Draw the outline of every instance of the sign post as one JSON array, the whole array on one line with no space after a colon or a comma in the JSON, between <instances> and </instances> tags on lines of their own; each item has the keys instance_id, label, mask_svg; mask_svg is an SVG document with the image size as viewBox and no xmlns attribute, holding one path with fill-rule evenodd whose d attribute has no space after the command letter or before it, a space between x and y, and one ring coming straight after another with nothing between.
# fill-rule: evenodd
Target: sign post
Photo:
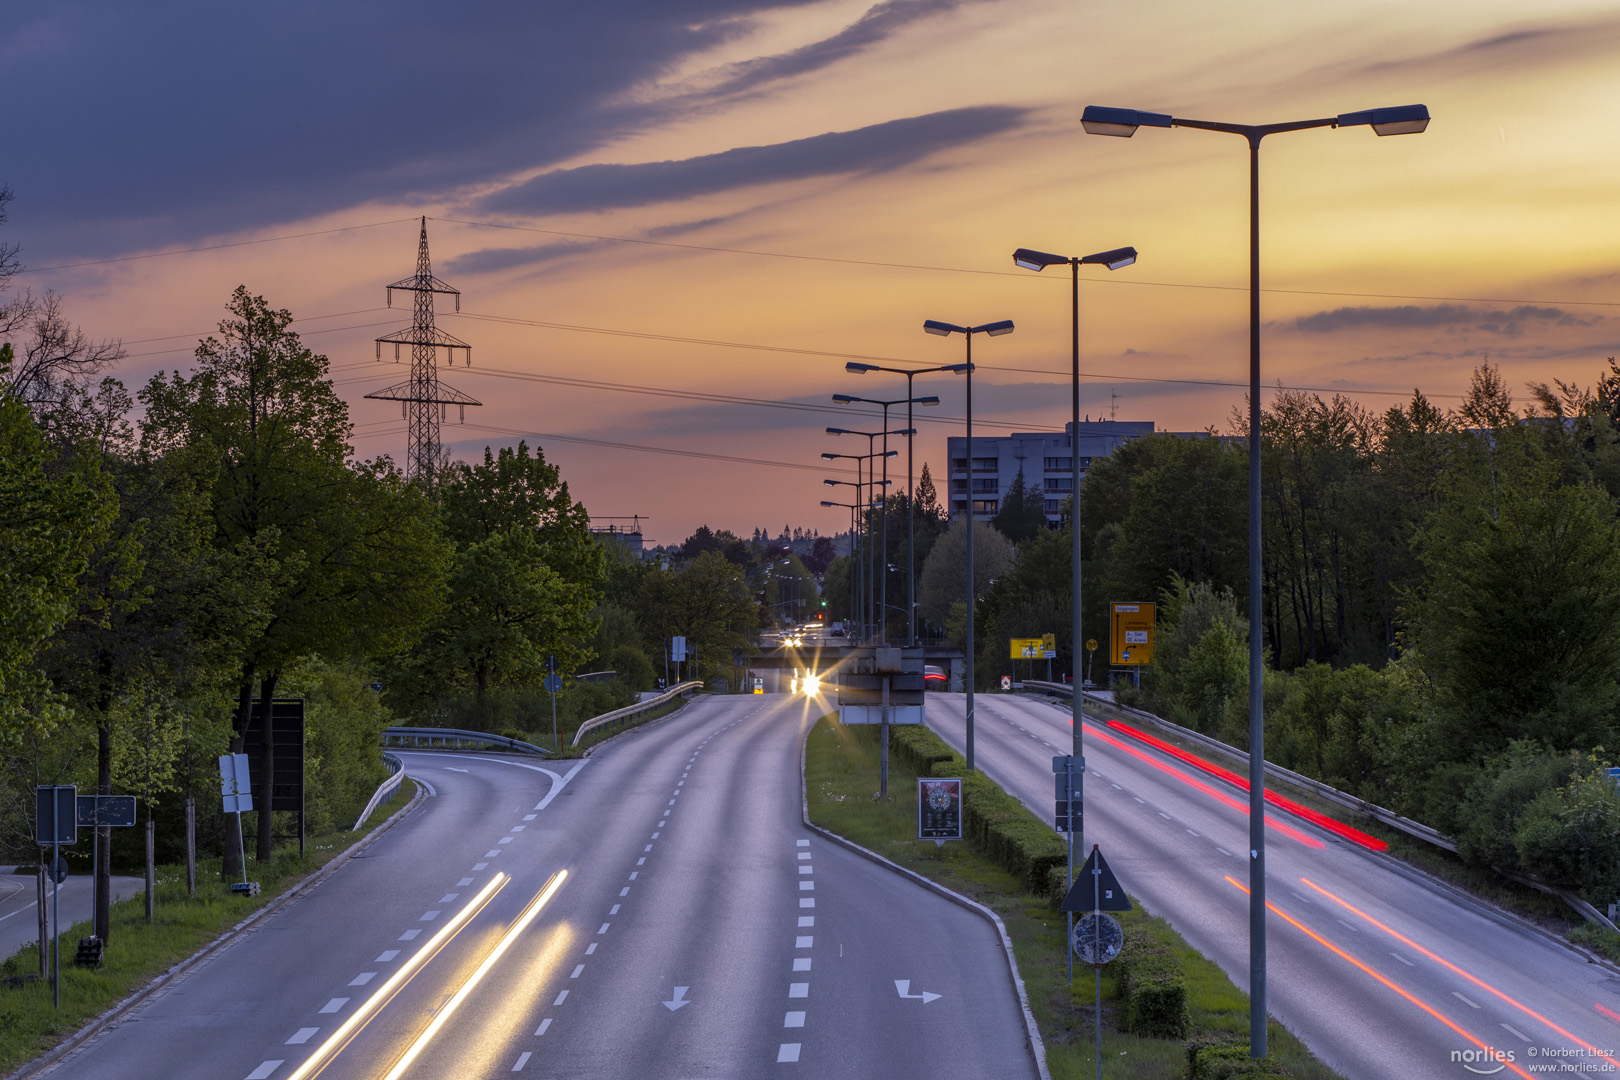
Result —
<instances>
[{"instance_id":1,"label":"sign post","mask_svg":"<svg viewBox=\"0 0 1620 1080\"><path fill-rule=\"evenodd\" d=\"M1080 878L1073 883L1061 906L1064 912L1087 912L1071 930L1070 940L1071 950L1094 967L1094 990L1096 1005L1096 1055L1098 1080L1102 1077L1101 1038L1100 972L1102 966L1117 956L1124 943L1123 931L1118 922L1103 912L1133 910L1130 901L1103 857L1097 845L1093 845L1092 852L1082 870ZM1088 875L1091 879L1090 889L1084 888L1084 882Z\"/></svg>"},{"instance_id":2,"label":"sign post","mask_svg":"<svg viewBox=\"0 0 1620 1080\"><path fill-rule=\"evenodd\" d=\"M223 812L235 815L237 829L238 849L242 870L242 883L232 883L229 890L251 896L259 893L258 883L247 881L245 853L241 823L241 813L253 810L249 760L247 754L226 754L219 757L223 797Z\"/></svg>"},{"instance_id":3,"label":"sign post","mask_svg":"<svg viewBox=\"0 0 1620 1080\"><path fill-rule=\"evenodd\" d=\"M65 874L58 872L61 863L60 848L63 843L71 845L76 842L77 820L76 785L53 785L36 787L36 840L40 845L52 847L51 876L54 882L52 891L53 991L53 1007L60 1009L60 943L59 898L60 884Z\"/></svg>"},{"instance_id":4,"label":"sign post","mask_svg":"<svg viewBox=\"0 0 1620 1080\"><path fill-rule=\"evenodd\" d=\"M1083 836L1083 804L1081 798L1079 781L1084 770L1084 760L1070 755L1052 757L1052 766L1055 776L1055 825L1058 831L1067 834L1067 859L1068 881L1074 881L1073 856L1077 838ZM1073 934L1073 914L1066 912L1066 932ZM1068 961L1068 978L1072 984L1073 966L1072 951Z\"/></svg>"}]
</instances>

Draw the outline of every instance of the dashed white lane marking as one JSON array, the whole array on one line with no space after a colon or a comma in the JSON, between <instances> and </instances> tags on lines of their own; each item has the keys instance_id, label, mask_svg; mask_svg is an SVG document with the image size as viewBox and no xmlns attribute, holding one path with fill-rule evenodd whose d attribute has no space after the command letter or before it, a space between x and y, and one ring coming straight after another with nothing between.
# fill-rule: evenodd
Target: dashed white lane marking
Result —
<instances>
[{"instance_id":1,"label":"dashed white lane marking","mask_svg":"<svg viewBox=\"0 0 1620 1080\"><path fill-rule=\"evenodd\" d=\"M463 887L470 886L476 880L472 877L464 877L458 881L458 887Z\"/></svg>"},{"instance_id":2,"label":"dashed white lane marking","mask_svg":"<svg viewBox=\"0 0 1620 1080\"><path fill-rule=\"evenodd\" d=\"M1133 796L1134 801L1139 802L1137 803L1146 805L1144 800L1138 797Z\"/></svg>"},{"instance_id":3,"label":"dashed white lane marking","mask_svg":"<svg viewBox=\"0 0 1620 1080\"><path fill-rule=\"evenodd\" d=\"M525 830L526 826L520 824L512 827L509 831L513 833L517 833L521 832Z\"/></svg>"},{"instance_id":4,"label":"dashed white lane marking","mask_svg":"<svg viewBox=\"0 0 1620 1080\"><path fill-rule=\"evenodd\" d=\"M513 1072L521 1071L533 1053L529 1051L523 1051L520 1055L512 1069Z\"/></svg>"},{"instance_id":5,"label":"dashed white lane marking","mask_svg":"<svg viewBox=\"0 0 1620 1080\"><path fill-rule=\"evenodd\" d=\"M639 871L632 871L629 876L629 880L633 881L637 879Z\"/></svg>"},{"instance_id":6,"label":"dashed white lane marking","mask_svg":"<svg viewBox=\"0 0 1620 1080\"><path fill-rule=\"evenodd\" d=\"M813 891L814 887L814 881L799 881L799 887L800 891Z\"/></svg>"},{"instance_id":7,"label":"dashed white lane marking","mask_svg":"<svg viewBox=\"0 0 1620 1080\"><path fill-rule=\"evenodd\" d=\"M610 923L604 922L596 933L599 935L605 934L608 930L610 926Z\"/></svg>"},{"instance_id":8,"label":"dashed white lane marking","mask_svg":"<svg viewBox=\"0 0 1620 1080\"><path fill-rule=\"evenodd\" d=\"M277 1059L263 1061L255 1070L247 1075L246 1080L267 1080L278 1066L283 1064L285 1059Z\"/></svg>"},{"instance_id":9,"label":"dashed white lane marking","mask_svg":"<svg viewBox=\"0 0 1620 1080\"><path fill-rule=\"evenodd\" d=\"M611 907L609 912L610 916L618 914L621 907L621 905L616 904Z\"/></svg>"},{"instance_id":10,"label":"dashed white lane marking","mask_svg":"<svg viewBox=\"0 0 1620 1080\"><path fill-rule=\"evenodd\" d=\"M585 954L588 955L593 955L597 948L598 944L593 942L586 947Z\"/></svg>"},{"instance_id":11,"label":"dashed white lane marking","mask_svg":"<svg viewBox=\"0 0 1620 1080\"><path fill-rule=\"evenodd\" d=\"M497 857L501 854L500 850L496 849L488 851L484 857L485 859L489 859Z\"/></svg>"},{"instance_id":12,"label":"dashed white lane marking","mask_svg":"<svg viewBox=\"0 0 1620 1080\"><path fill-rule=\"evenodd\" d=\"M811 852L801 851L796 853L796 858L799 860L808 860L812 858Z\"/></svg>"},{"instance_id":13,"label":"dashed white lane marking","mask_svg":"<svg viewBox=\"0 0 1620 1080\"><path fill-rule=\"evenodd\" d=\"M524 822L533 821L538 815L531 813L526 815L522 819Z\"/></svg>"},{"instance_id":14,"label":"dashed white lane marking","mask_svg":"<svg viewBox=\"0 0 1620 1080\"><path fill-rule=\"evenodd\" d=\"M1217 851L1229 857L1236 858L1231 852L1227 850L1223 847L1217 847Z\"/></svg>"},{"instance_id":15,"label":"dashed white lane marking","mask_svg":"<svg viewBox=\"0 0 1620 1080\"><path fill-rule=\"evenodd\" d=\"M645 855L637 859L636 865L640 866L644 864L646 860Z\"/></svg>"},{"instance_id":16,"label":"dashed white lane marking","mask_svg":"<svg viewBox=\"0 0 1620 1080\"><path fill-rule=\"evenodd\" d=\"M644 847L644 852L649 852L653 849L653 845L649 843L649 844Z\"/></svg>"},{"instance_id":17,"label":"dashed white lane marking","mask_svg":"<svg viewBox=\"0 0 1620 1080\"><path fill-rule=\"evenodd\" d=\"M460 893L447 893L438 901L442 904L446 904L453 903L458 897Z\"/></svg>"},{"instance_id":18,"label":"dashed white lane marking","mask_svg":"<svg viewBox=\"0 0 1620 1080\"><path fill-rule=\"evenodd\" d=\"M562 990L554 1001L554 1006L562 1004L568 996L569 990Z\"/></svg>"},{"instance_id":19,"label":"dashed white lane marking","mask_svg":"<svg viewBox=\"0 0 1620 1080\"><path fill-rule=\"evenodd\" d=\"M805 1019L806 1013L802 1011L786 1011L783 1028L801 1028L805 1026Z\"/></svg>"},{"instance_id":20,"label":"dashed white lane marking","mask_svg":"<svg viewBox=\"0 0 1620 1080\"><path fill-rule=\"evenodd\" d=\"M1196 837L1200 836L1200 834L1191 829L1184 830L1190 835Z\"/></svg>"},{"instance_id":21,"label":"dashed white lane marking","mask_svg":"<svg viewBox=\"0 0 1620 1080\"><path fill-rule=\"evenodd\" d=\"M814 927L815 923L815 916L798 916L798 926L802 928L807 928Z\"/></svg>"},{"instance_id":22,"label":"dashed white lane marking","mask_svg":"<svg viewBox=\"0 0 1620 1080\"><path fill-rule=\"evenodd\" d=\"M807 864L805 865L801 865L797 867L798 873L803 874L809 874L813 873L813 867Z\"/></svg>"},{"instance_id":23,"label":"dashed white lane marking","mask_svg":"<svg viewBox=\"0 0 1620 1080\"><path fill-rule=\"evenodd\" d=\"M1527 1043L1530 1042L1529 1037L1506 1022L1502 1022L1500 1026L1521 1040Z\"/></svg>"},{"instance_id":24,"label":"dashed white lane marking","mask_svg":"<svg viewBox=\"0 0 1620 1080\"><path fill-rule=\"evenodd\" d=\"M801 1045L800 1043L781 1043L779 1049L777 1063L794 1063L799 1061Z\"/></svg>"},{"instance_id":25,"label":"dashed white lane marking","mask_svg":"<svg viewBox=\"0 0 1620 1080\"><path fill-rule=\"evenodd\" d=\"M809 984L806 982L790 983L788 996L790 999L801 998L807 998L809 994Z\"/></svg>"},{"instance_id":26,"label":"dashed white lane marking","mask_svg":"<svg viewBox=\"0 0 1620 1080\"><path fill-rule=\"evenodd\" d=\"M659 839L660 833L655 831L650 838L654 840Z\"/></svg>"},{"instance_id":27,"label":"dashed white lane marking","mask_svg":"<svg viewBox=\"0 0 1620 1080\"><path fill-rule=\"evenodd\" d=\"M1335 920L1341 925L1353 932L1359 933L1358 928L1342 919Z\"/></svg>"},{"instance_id":28,"label":"dashed white lane marking","mask_svg":"<svg viewBox=\"0 0 1620 1080\"><path fill-rule=\"evenodd\" d=\"M1459 992L1453 991L1452 994L1465 1004L1473 1008L1478 1009L1482 1007Z\"/></svg>"},{"instance_id":29,"label":"dashed white lane marking","mask_svg":"<svg viewBox=\"0 0 1620 1080\"><path fill-rule=\"evenodd\" d=\"M585 968L585 964L578 964L570 975L571 980L579 978Z\"/></svg>"},{"instance_id":30,"label":"dashed white lane marking","mask_svg":"<svg viewBox=\"0 0 1620 1080\"><path fill-rule=\"evenodd\" d=\"M809 897L799 898L799 904L800 908L815 908L815 899Z\"/></svg>"},{"instance_id":31,"label":"dashed white lane marking","mask_svg":"<svg viewBox=\"0 0 1620 1080\"><path fill-rule=\"evenodd\" d=\"M551 1018L545 1018L534 1033L537 1036L543 1035L552 1023Z\"/></svg>"},{"instance_id":32,"label":"dashed white lane marking","mask_svg":"<svg viewBox=\"0 0 1620 1080\"><path fill-rule=\"evenodd\" d=\"M1171 815L1161 811L1158 811L1160 817L1166 820L1171 820Z\"/></svg>"},{"instance_id":33,"label":"dashed white lane marking","mask_svg":"<svg viewBox=\"0 0 1620 1080\"><path fill-rule=\"evenodd\" d=\"M814 939L813 936L800 935L796 937L795 948L812 948Z\"/></svg>"},{"instance_id":34,"label":"dashed white lane marking","mask_svg":"<svg viewBox=\"0 0 1620 1080\"><path fill-rule=\"evenodd\" d=\"M1290 893L1293 897L1301 902L1309 904L1313 902L1309 898L1301 894L1296 891L1290 890Z\"/></svg>"},{"instance_id":35,"label":"dashed white lane marking","mask_svg":"<svg viewBox=\"0 0 1620 1080\"><path fill-rule=\"evenodd\" d=\"M442 911L436 909L427 911L420 917L419 921L430 921L436 918Z\"/></svg>"},{"instance_id":36,"label":"dashed white lane marking","mask_svg":"<svg viewBox=\"0 0 1620 1080\"><path fill-rule=\"evenodd\" d=\"M306 1043L321 1029L313 1027L301 1028L292 1036L286 1040L286 1045L301 1045Z\"/></svg>"},{"instance_id":37,"label":"dashed white lane marking","mask_svg":"<svg viewBox=\"0 0 1620 1080\"><path fill-rule=\"evenodd\" d=\"M793 959L792 971L808 971L812 969L812 958L808 957L798 957Z\"/></svg>"},{"instance_id":38,"label":"dashed white lane marking","mask_svg":"<svg viewBox=\"0 0 1620 1080\"><path fill-rule=\"evenodd\" d=\"M506 836L501 838L496 842L499 844L508 844L512 842L514 838L510 836Z\"/></svg>"},{"instance_id":39,"label":"dashed white lane marking","mask_svg":"<svg viewBox=\"0 0 1620 1080\"><path fill-rule=\"evenodd\" d=\"M620 897L624 897L627 896L630 890L628 886L622 888L620 893Z\"/></svg>"},{"instance_id":40,"label":"dashed white lane marking","mask_svg":"<svg viewBox=\"0 0 1620 1080\"><path fill-rule=\"evenodd\" d=\"M475 873L487 869L488 863L485 862L474 863L473 869ZM468 879L466 884L472 884L471 879Z\"/></svg>"},{"instance_id":41,"label":"dashed white lane marking","mask_svg":"<svg viewBox=\"0 0 1620 1080\"><path fill-rule=\"evenodd\" d=\"M675 799L672 798L667 805L671 806L675 805ZM667 815L667 810L666 813Z\"/></svg>"},{"instance_id":42,"label":"dashed white lane marking","mask_svg":"<svg viewBox=\"0 0 1620 1080\"><path fill-rule=\"evenodd\" d=\"M319 1010L319 1014L333 1014L339 1012L350 999L346 997L339 997L328 1000L328 1003Z\"/></svg>"},{"instance_id":43,"label":"dashed white lane marking","mask_svg":"<svg viewBox=\"0 0 1620 1080\"><path fill-rule=\"evenodd\" d=\"M808 847L810 843L808 839L800 839L796 841L796 847Z\"/></svg>"},{"instance_id":44,"label":"dashed white lane marking","mask_svg":"<svg viewBox=\"0 0 1620 1080\"><path fill-rule=\"evenodd\" d=\"M1416 966L1413 962L1395 952L1391 951L1390 955L1407 966Z\"/></svg>"},{"instance_id":45,"label":"dashed white lane marking","mask_svg":"<svg viewBox=\"0 0 1620 1080\"><path fill-rule=\"evenodd\" d=\"M1117 790L1123 790L1120 785L1110 783L1110 786Z\"/></svg>"},{"instance_id":46,"label":"dashed white lane marking","mask_svg":"<svg viewBox=\"0 0 1620 1080\"><path fill-rule=\"evenodd\" d=\"M362 986L366 985L376 976L377 972L364 972L357 975L348 985L351 986Z\"/></svg>"},{"instance_id":47,"label":"dashed white lane marking","mask_svg":"<svg viewBox=\"0 0 1620 1080\"><path fill-rule=\"evenodd\" d=\"M403 932L400 936L398 940L403 941L412 941L421 934L421 929L411 929Z\"/></svg>"},{"instance_id":48,"label":"dashed white lane marking","mask_svg":"<svg viewBox=\"0 0 1620 1080\"><path fill-rule=\"evenodd\" d=\"M385 963L390 962L396 958L399 954L400 950L394 949L389 949L381 953L374 962L379 963Z\"/></svg>"}]
</instances>

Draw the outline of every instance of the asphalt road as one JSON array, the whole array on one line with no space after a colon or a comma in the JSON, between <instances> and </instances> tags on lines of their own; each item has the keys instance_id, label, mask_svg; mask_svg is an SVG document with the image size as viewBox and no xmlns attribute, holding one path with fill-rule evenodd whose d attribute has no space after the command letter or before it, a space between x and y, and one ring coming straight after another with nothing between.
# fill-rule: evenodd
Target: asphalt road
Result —
<instances>
[{"instance_id":1,"label":"asphalt road","mask_svg":"<svg viewBox=\"0 0 1620 1080\"><path fill-rule=\"evenodd\" d=\"M1455 1080L1469 1075L1611 1077L1620 1071L1620 979L1612 970L1490 908L1338 837L1274 810L1267 840L1269 1012L1349 1080ZM1246 989L1248 985L1247 794L1090 721L1085 729L1085 845L1098 844L1123 886ZM1053 813L1052 757L1071 752L1070 705L1032 697L980 693L975 700L975 764L1046 819ZM965 696L931 692L927 723L960 751L965 737Z\"/></svg>"},{"instance_id":2,"label":"asphalt road","mask_svg":"<svg viewBox=\"0 0 1620 1080\"><path fill-rule=\"evenodd\" d=\"M323 1078L466 1077L527 1072L547 1077L1034 1077L1018 1005L994 931L983 919L811 833L800 824L799 747L816 715L801 698L706 697L670 717L621 737L586 761L543 764L474 755L403 753L408 773L432 785L433 797L336 874L91 1042L48 1074L57 1077L302 1079L318 1062Z\"/></svg>"},{"instance_id":3,"label":"asphalt road","mask_svg":"<svg viewBox=\"0 0 1620 1080\"><path fill-rule=\"evenodd\" d=\"M31 874L13 874L13 866L0 866L0 957L9 957L25 946L39 940L38 918L36 907L36 878ZM92 878L86 874L68 876L61 886L60 897L53 899L48 889L46 896L47 913L56 903L64 928L79 922L89 923L92 917ZM112 896L115 901L144 891L144 878L116 875L111 880Z\"/></svg>"}]
</instances>

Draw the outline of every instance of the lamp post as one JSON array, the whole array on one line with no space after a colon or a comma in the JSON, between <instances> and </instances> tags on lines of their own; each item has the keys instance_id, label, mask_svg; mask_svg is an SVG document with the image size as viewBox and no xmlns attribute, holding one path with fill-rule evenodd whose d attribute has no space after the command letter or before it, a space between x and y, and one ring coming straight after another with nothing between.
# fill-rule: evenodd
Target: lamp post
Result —
<instances>
[{"instance_id":1,"label":"lamp post","mask_svg":"<svg viewBox=\"0 0 1620 1080\"><path fill-rule=\"evenodd\" d=\"M910 396L910 383L908 379L908 397L900 399L880 400L844 394L833 394L833 401L840 404L867 403L882 406L883 426L887 430L889 406L903 403L907 404L907 446L908 466L907 489L908 529L908 568L914 543L914 510L915 492L912 474L913 452L916 431L912 414L914 404L929 407L938 406L939 398L933 395L918 397ZM907 644L916 645L914 609L910 606L914 601L914 586L908 581L908 609ZM886 614L888 607L886 599L886 587L888 572L888 553L885 545L882 553L885 570L883 575L882 602L885 618L882 638L886 642ZM883 520L886 527L887 511L887 496L889 492L885 489L884 514Z\"/></svg>"},{"instance_id":2,"label":"lamp post","mask_svg":"<svg viewBox=\"0 0 1620 1080\"><path fill-rule=\"evenodd\" d=\"M848 504L834 501L822 500L820 505L824 507L847 507L851 512L851 539L850 570L849 574L851 590L849 614L853 616L855 611L858 592L855 573L855 539L857 535L856 528L856 512L859 506L858 502ZM832 484L831 480L823 483Z\"/></svg>"},{"instance_id":3,"label":"lamp post","mask_svg":"<svg viewBox=\"0 0 1620 1080\"><path fill-rule=\"evenodd\" d=\"M870 581L869 566L864 573L860 562L864 557L862 553L869 551L869 516L861 513L852 526L851 563L851 579L856 591L851 607L851 615L861 612L860 637L864 641L870 606ZM875 473L874 454L857 455L822 452L823 460L849 459L856 462L857 476L855 499L857 511L864 505L869 508L870 499L862 502L863 489L877 484L870 477ZM869 601L863 606L857 598L864 595ZM866 483L860 483L864 471L869 478ZM823 481L829 486L833 486L832 481ZM859 583L864 583L864 593Z\"/></svg>"},{"instance_id":4,"label":"lamp post","mask_svg":"<svg viewBox=\"0 0 1620 1080\"><path fill-rule=\"evenodd\" d=\"M1138 256L1133 246L1077 257L1060 256L1023 248L1017 249L1012 256L1016 265L1039 272L1049 266L1067 264L1071 270L1072 420L1071 429L1071 530L1072 534L1071 637L1072 674L1071 688L1072 755L1077 769L1071 773L1074 790L1065 794L1081 806L1079 830L1072 828L1074 815L1067 821L1069 878L1073 878L1073 863L1076 850L1084 851L1084 815L1083 698L1081 687L1079 656L1082 643L1082 560L1080 491L1082 474L1079 440L1080 392L1078 275L1081 265L1104 265L1111 271L1133 264ZM1068 913L1067 920L1072 930L1073 913Z\"/></svg>"},{"instance_id":5,"label":"lamp post","mask_svg":"<svg viewBox=\"0 0 1620 1080\"><path fill-rule=\"evenodd\" d=\"M869 457L878 456L873 450L874 441L881 436L884 441L884 449L879 453L883 460L884 478L880 481L884 489L880 505L882 510L879 522L880 533L879 546L883 553L882 561L886 561L886 548L887 488L890 482L886 476L888 458L899 453L887 450L887 439L890 434L911 436L914 432L910 429L891 432L887 427L886 408L883 429L878 432L866 432L834 427L826 427L826 433L834 435L859 435L869 438ZM886 613L882 610L881 603L877 612L878 622L879 644L886 643ZM868 590L870 598L873 594L874 578L879 576L883 579L879 594L886 599L886 574L878 575L873 567L873 578L869 578ZM879 481L869 481L869 487L876 486Z\"/></svg>"},{"instance_id":6,"label":"lamp post","mask_svg":"<svg viewBox=\"0 0 1620 1080\"><path fill-rule=\"evenodd\" d=\"M974 610L975 606L973 552L973 495L972 418L971 377L973 366L971 358L973 335L980 332L992 337L1012 333L1015 327L1011 319L971 326L961 326L934 320L925 320L923 327L926 333L942 336L963 333L966 344L966 362L961 365L950 365L945 370L960 371L966 375L966 445L968 488L966 504L966 629L965 686L966 691L965 728L966 741L965 766L969 773L974 772ZM949 469L947 469L947 486L949 486Z\"/></svg>"},{"instance_id":7,"label":"lamp post","mask_svg":"<svg viewBox=\"0 0 1620 1080\"><path fill-rule=\"evenodd\" d=\"M1263 667L1261 580L1261 458L1259 246L1259 150L1262 139L1271 134L1325 127L1371 126L1378 136L1424 132L1430 119L1427 107L1420 104L1352 112L1327 118L1257 125L1194 120L1135 110L1087 105L1081 121L1086 133L1130 138L1140 126L1193 128L1242 135L1249 145L1250 175L1250 263L1249 510L1249 707L1250 729L1249 751L1251 868L1250 877L1250 1047L1253 1058L1267 1054L1267 991L1266 976Z\"/></svg>"},{"instance_id":8,"label":"lamp post","mask_svg":"<svg viewBox=\"0 0 1620 1080\"><path fill-rule=\"evenodd\" d=\"M907 562L908 584L907 600L909 644L916 646L918 642L916 623L915 574L915 556L914 547L916 484L913 465L914 437L908 443L908 494L907 499L908 515ZM914 398L913 381L916 375L923 374L955 371L960 365L937 366L914 369L904 369L859 362L848 362L845 371L854 374L864 374L871 371L879 371L904 375L907 379L908 427L915 427L910 403L923 400ZM947 461L946 479L947 491L947 512L949 504L949 469ZM937 405L937 396L933 403Z\"/></svg>"}]
</instances>

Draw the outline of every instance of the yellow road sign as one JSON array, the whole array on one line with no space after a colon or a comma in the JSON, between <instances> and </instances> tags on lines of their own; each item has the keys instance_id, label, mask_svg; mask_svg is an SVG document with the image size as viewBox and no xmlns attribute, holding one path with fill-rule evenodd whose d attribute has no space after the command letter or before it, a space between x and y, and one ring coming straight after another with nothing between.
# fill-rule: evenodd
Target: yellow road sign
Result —
<instances>
[{"instance_id":1,"label":"yellow road sign","mask_svg":"<svg viewBox=\"0 0 1620 1080\"><path fill-rule=\"evenodd\" d=\"M1111 663L1119 666L1148 664L1152 662L1155 607L1153 603L1115 603L1110 605L1111 621Z\"/></svg>"},{"instance_id":2,"label":"yellow road sign","mask_svg":"<svg viewBox=\"0 0 1620 1080\"><path fill-rule=\"evenodd\" d=\"M1044 648L1044 638L1011 638L1010 659L1037 659L1042 657Z\"/></svg>"}]
</instances>

